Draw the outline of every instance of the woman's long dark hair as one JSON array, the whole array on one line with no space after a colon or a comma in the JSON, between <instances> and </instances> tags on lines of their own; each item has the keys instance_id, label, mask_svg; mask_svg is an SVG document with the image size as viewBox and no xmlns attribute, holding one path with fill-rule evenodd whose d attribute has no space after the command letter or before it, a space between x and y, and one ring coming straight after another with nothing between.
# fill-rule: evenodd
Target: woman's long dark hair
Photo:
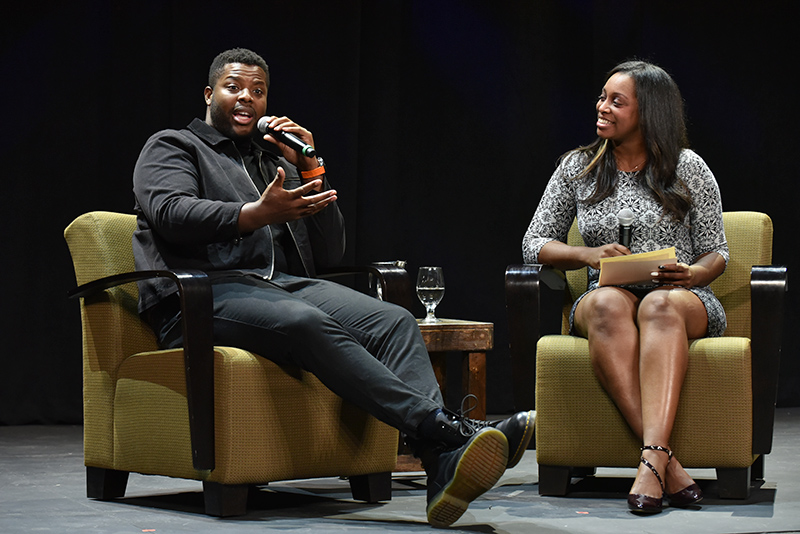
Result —
<instances>
[{"instance_id":1,"label":"woman's long dark hair","mask_svg":"<svg viewBox=\"0 0 800 534\"><path fill-rule=\"evenodd\" d=\"M683 221L692 206L692 201L688 188L675 174L681 150L688 147L684 113L683 100L677 85L669 75L659 67L643 61L628 61L617 66L608 73L606 80L618 72L630 76L634 81L639 111L639 123L645 141L647 160L644 176L644 185L662 205L665 215L671 215L678 221ZM595 192L585 201L591 204L601 201L612 193L617 184L617 164L608 140L599 138L590 145L578 148L577 152L587 154L590 162L577 178L584 177L596 170L597 176Z\"/></svg>"}]
</instances>

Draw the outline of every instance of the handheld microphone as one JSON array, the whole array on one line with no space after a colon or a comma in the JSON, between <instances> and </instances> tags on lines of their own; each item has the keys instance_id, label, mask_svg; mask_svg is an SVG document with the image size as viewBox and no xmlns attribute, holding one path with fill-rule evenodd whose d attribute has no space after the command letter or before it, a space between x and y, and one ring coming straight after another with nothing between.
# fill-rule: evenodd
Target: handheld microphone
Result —
<instances>
[{"instance_id":1,"label":"handheld microphone","mask_svg":"<svg viewBox=\"0 0 800 534\"><path fill-rule=\"evenodd\" d=\"M619 226L619 243L627 248L630 248L631 238L631 226L635 218L633 212L627 208L623 208L617 215Z\"/></svg>"},{"instance_id":2,"label":"handheld microphone","mask_svg":"<svg viewBox=\"0 0 800 534\"><path fill-rule=\"evenodd\" d=\"M264 134L268 134L307 157L315 157L316 153L315 149L301 140L300 138L290 133L282 131L276 131L269 128L269 122L266 116L260 118L257 123L257 129Z\"/></svg>"}]
</instances>

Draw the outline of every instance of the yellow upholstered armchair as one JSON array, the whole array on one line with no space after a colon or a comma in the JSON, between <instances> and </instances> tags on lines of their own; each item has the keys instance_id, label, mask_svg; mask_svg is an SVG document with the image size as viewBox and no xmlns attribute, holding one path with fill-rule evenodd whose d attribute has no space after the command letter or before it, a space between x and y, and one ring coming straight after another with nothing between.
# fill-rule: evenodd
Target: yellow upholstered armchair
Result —
<instances>
[{"instance_id":1,"label":"yellow upholstered armchair","mask_svg":"<svg viewBox=\"0 0 800 534\"><path fill-rule=\"evenodd\" d=\"M721 498L747 498L752 480L763 478L763 456L771 451L783 315L783 299L787 286L787 269L770 265L772 260L772 222L766 214L751 212L726 212L723 216L731 257L725 273L711 284L726 311L729 324L724 337L691 340L689 363L670 445L685 468L715 468ZM586 268L564 273L539 265L512 265L506 270L506 294L515 377L514 389L516 405L537 406L536 445L539 468L539 493L547 495L566 495L572 476L592 475L596 467L637 467L640 443L593 374L586 339L567 335L569 311L575 298L584 293L587 283ZM583 244L574 223L567 243L575 245Z\"/></svg>"},{"instance_id":2,"label":"yellow upholstered armchair","mask_svg":"<svg viewBox=\"0 0 800 534\"><path fill-rule=\"evenodd\" d=\"M391 473L396 461L398 432L336 396L311 374L296 368L281 367L265 358L237 348L212 346L211 325L211 291L205 273L194 271L134 272L131 238L136 226L136 216L105 212L90 212L75 219L65 231L79 285L70 296L79 297L83 329L84 445L88 498L111 499L124 496L129 472L202 480L206 513L218 516L240 515L246 512L247 493L250 486L281 480L329 476L348 476L354 499L374 502L391 499ZM154 276L172 278L180 289L185 348L159 351L153 331L137 316L138 280ZM411 283L405 270L387 263L364 270L377 279L384 299L410 301Z\"/></svg>"}]
</instances>

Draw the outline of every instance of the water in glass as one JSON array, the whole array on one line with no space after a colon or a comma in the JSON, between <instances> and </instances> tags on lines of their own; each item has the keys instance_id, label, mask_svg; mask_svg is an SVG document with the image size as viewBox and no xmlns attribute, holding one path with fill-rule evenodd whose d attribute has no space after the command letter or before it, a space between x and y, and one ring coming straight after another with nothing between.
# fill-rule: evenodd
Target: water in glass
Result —
<instances>
[{"instance_id":1,"label":"water in glass","mask_svg":"<svg viewBox=\"0 0 800 534\"><path fill-rule=\"evenodd\" d=\"M437 322L435 315L435 309L444 296L445 288L442 267L419 267L416 288L417 295L426 309L426 316L424 320L425 323Z\"/></svg>"}]
</instances>

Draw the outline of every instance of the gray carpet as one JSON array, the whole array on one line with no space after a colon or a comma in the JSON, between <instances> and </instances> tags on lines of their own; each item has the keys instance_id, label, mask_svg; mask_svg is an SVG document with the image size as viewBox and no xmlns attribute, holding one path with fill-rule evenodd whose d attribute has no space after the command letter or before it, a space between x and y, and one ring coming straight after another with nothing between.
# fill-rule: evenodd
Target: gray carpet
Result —
<instances>
[{"instance_id":1,"label":"gray carpet","mask_svg":"<svg viewBox=\"0 0 800 534\"><path fill-rule=\"evenodd\" d=\"M0 428L0 533L60 532L79 533L225 533L285 531L296 532L429 532L433 530L425 521L425 479L417 474L395 475L392 502L372 506L350 500L349 483L338 479L319 479L270 484L252 495L247 516L219 520L202 514L201 484L197 482L132 474L125 499L113 502L99 502L85 498L85 476L82 458L82 428L78 426L21 426ZM626 510L625 497L636 471L600 469L595 478L576 480L568 497L539 497L535 451L530 451L516 468L507 472L496 487L474 502L464 516L448 530L455 532L502 533L716 533L800 532L800 471L797 447L800 442L800 409L781 409L777 413L773 453L766 458L766 483L754 488L748 501L719 500L712 470L691 471L706 493L706 499L692 509L669 509L655 516L637 517Z\"/></svg>"}]
</instances>

